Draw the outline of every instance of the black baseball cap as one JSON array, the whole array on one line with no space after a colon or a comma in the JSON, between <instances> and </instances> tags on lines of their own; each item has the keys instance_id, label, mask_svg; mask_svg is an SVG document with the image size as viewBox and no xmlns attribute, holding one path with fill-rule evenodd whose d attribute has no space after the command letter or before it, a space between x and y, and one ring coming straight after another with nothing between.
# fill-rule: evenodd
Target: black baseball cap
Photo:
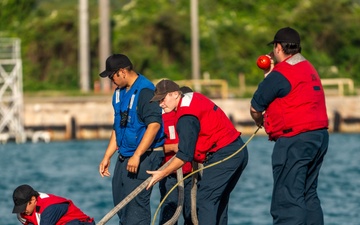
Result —
<instances>
[{"instance_id":1,"label":"black baseball cap","mask_svg":"<svg viewBox=\"0 0 360 225\"><path fill-rule=\"evenodd\" d=\"M26 184L22 185L21 185L14 190L13 195L14 207L12 213L21 213L25 211L28 203L34 195L35 196L37 197L39 194L30 186Z\"/></svg>"},{"instance_id":2,"label":"black baseball cap","mask_svg":"<svg viewBox=\"0 0 360 225\"><path fill-rule=\"evenodd\" d=\"M126 55L122 54L114 54L110 56L109 56L106 61L106 69L98 75L100 76L104 78L104 77L108 77L119 70L119 69L129 67L132 69L133 66L130 60Z\"/></svg>"},{"instance_id":3,"label":"black baseball cap","mask_svg":"<svg viewBox=\"0 0 360 225\"><path fill-rule=\"evenodd\" d=\"M284 27L286 28L280 28L282 29L278 30L274 37L273 41L269 42L267 45L273 44L276 43L289 43L300 44L300 36L298 32L292 28L288 27Z\"/></svg>"}]
</instances>

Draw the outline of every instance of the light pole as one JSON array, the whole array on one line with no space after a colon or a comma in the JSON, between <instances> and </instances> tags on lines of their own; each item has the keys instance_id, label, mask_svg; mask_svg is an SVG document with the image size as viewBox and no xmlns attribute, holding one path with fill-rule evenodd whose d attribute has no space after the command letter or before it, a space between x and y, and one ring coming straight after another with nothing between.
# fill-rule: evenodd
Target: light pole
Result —
<instances>
[{"instance_id":1,"label":"light pole","mask_svg":"<svg viewBox=\"0 0 360 225\"><path fill-rule=\"evenodd\" d=\"M89 57L90 59L89 46L89 25L88 4L88 0L79 0L79 55L79 59L80 79L80 83L81 91L86 92L90 91L89 90L89 78L90 62Z\"/></svg>"},{"instance_id":2,"label":"light pole","mask_svg":"<svg viewBox=\"0 0 360 225\"><path fill-rule=\"evenodd\" d=\"M200 59L199 50L199 38L198 17L198 0L191 0L191 39L192 69L192 80L196 80L200 79L200 68L199 57ZM200 89L199 85L195 83L195 90L200 92L199 88Z\"/></svg>"},{"instance_id":3,"label":"light pole","mask_svg":"<svg viewBox=\"0 0 360 225\"><path fill-rule=\"evenodd\" d=\"M100 19L99 26L99 68L101 73L105 68L105 62L107 58L110 54L110 22L109 17L110 13L109 4L109 0L99 0L99 15ZM100 79L101 85L101 90L104 92L109 92L110 90L111 81L108 79Z\"/></svg>"}]
</instances>

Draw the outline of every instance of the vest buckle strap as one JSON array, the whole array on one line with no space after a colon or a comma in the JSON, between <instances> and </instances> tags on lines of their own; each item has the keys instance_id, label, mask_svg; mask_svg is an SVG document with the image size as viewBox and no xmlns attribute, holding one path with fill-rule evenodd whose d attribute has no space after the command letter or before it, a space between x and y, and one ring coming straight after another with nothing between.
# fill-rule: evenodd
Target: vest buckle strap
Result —
<instances>
[{"instance_id":1,"label":"vest buckle strap","mask_svg":"<svg viewBox=\"0 0 360 225\"><path fill-rule=\"evenodd\" d=\"M203 162L204 163L206 163L212 156L215 152L208 152L207 151L206 156Z\"/></svg>"},{"instance_id":2,"label":"vest buckle strap","mask_svg":"<svg viewBox=\"0 0 360 225\"><path fill-rule=\"evenodd\" d=\"M124 155L120 154L118 156L119 161L122 162L131 157L122 156Z\"/></svg>"}]
</instances>

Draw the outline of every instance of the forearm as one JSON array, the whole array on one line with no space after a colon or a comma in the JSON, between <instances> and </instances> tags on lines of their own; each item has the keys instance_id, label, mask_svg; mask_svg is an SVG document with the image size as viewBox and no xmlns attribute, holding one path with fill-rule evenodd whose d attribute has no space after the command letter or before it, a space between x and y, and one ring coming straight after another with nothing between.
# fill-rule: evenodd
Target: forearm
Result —
<instances>
[{"instance_id":1,"label":"forearm","mask_svg":"<svg viewBox=\"0 0 360 225\"><path fill-rule=\"evenodd\" d=\"M147 173L152 175L152 177L146 189L147 190L149 190L153 185L169 175L173 173L173 171L175 171L180 168L185 164L185 161L182 160L176 157L170 162L170 163L167 167L162 170L154 171L147 171Z\"/></svg>"},{"instance_id":2,"label":"forearm","mask_svg":"<svg viewBox=\"0 0 360 225\"><path fill-rule=\"evenodd\" d=\"M116 136L114 129L111 134L110 140L109 141L108 146L105 152L104 157L105 158L110 159L114 153L115 153L117 149Z\"/></svg>"},{"instance_id":3,"label":"forearm","mask_svg":"<svg viewBox=\"0 0 360 225\"><path fill-rule=\"evenodd\" d=\"M178 145L177 143L175 144L165 144L164 147L164 152L167 153L175 152L175 154L178 150Z\"/></svg>"},{"instance_id":4,"label":"forearm","mask_svg":"<svg viewBox=\"0 0 360 225\"><path fill-rule=\"evenodd\" d=\"M139 157L145 153L149 148L153 142L160 128L160 124L155 122L154 123L150 123L147 128L140 143L137 148L134 154L134 156L138 156Z\"/></svg>"},{"instance_id":5,"label":"forearm","mask_svg":"<svg viewBox=\"0 0 360 225\"><path fill-rule=\"evenodd\" d=\"M262 127L263 125L263 116L262 112L260 112L256 111L251 105L250 112L250 114L253 119L258 127Z\"/></svg>"},{"instance_id":6,"label":"forearm","mask_svg":"<svg viewBox=\"0 0 360 225\"><path fill-rule=\"evenodd\" d=\"M180 159L181 158L174 157L174 158L169 165L165 168L164 169L162 172L163 172L163 177L165 177L171 174L175 171L183 166L186 162Z\"/></svg>"}]
</instances>

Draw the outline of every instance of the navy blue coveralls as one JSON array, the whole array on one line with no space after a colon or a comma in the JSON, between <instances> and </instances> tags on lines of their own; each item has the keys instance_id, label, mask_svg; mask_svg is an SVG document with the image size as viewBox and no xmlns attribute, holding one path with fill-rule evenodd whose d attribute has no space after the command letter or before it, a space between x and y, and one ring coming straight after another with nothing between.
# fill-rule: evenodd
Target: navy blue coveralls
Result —
<instances>
[{"instance_id":1,"label":"navy blue coveralls","mask_svg":"<svg viewBox=\"0 0 360 225\"><path fill-rule=\"evenodd\" d=\"M329 136L327 129L322 129L301 133L292 137L280 137L275 143L272 156L273 178L274 182L271 206L271 214L273 218L273 224L280 225L324 225L323 214L317 192L317 187L319 171L328 148ZM263 112L274 99L284 97L289 93L291 89L289 81L281 74L277 72L271 72L260 84L251 101L252 107L259 112Z\"/></svg>"},{"instance_id":2,"label":"navy blue coveralls","mask_svg":"<svg viewBox=\"0 0 360 225\"><path fill-rule=\"evenodd\" d=\"M127 166L129 158L133 155L133 152L125 152L123 156L120 152L122 150L119 146L119 156L115 166L112 182L112 188L114 205L116 205L129 195L134 190L150 176L146 171L149 170L151 171L156 170L160 167L164 158L164 154L163 149L154 151L150 147L140 158L140 162L137 174L131 173L127 171ZM148 225L151 221L150 198L152 189L141 191L138 195L117 213L120 220L119 225ZM146 88L142 88L139 93L135 93L139 96L135 98L138 98L137 105L135 99L133 108L136 108L136 115L129 111L129 116L137 116L137 119L147 125L151 123L156 122L162 125L162 115L160 106L155 102L149 103L154 94L153 90ZM160 137L158 140L154 140L154 149L157 147L162 146L164 142ZM131 139L132 137L127 136L126 129L130 129L126 124L125 132L122 138L125 139ZM114 123L114 126L121 126L119 124ZM139 82L140 75L139 77L135 82ZM133 88L137 87L134 83L132 87ZM163 134L162 129L158 133ZM129 102L124 101L126 105Z\"/></svg>"}]
</instances>

